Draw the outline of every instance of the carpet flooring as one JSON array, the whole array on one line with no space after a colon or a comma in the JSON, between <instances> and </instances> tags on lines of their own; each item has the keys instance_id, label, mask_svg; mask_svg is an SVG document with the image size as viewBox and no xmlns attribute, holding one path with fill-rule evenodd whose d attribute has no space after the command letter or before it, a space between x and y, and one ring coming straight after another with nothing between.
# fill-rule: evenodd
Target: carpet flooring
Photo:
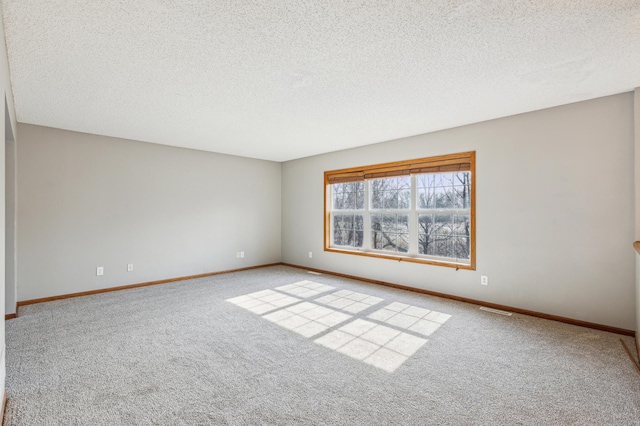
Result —
<instances>
[{"instance_id":1,"label":"carpet flooring","mask_svg":"<svg viewBox=\"0 0 640 426\"><path fill-rule=\"evenodd\" d=\"M521 315L504 316L479 310L478 306L281 266L277 266L204 278L21 307L19 317L6 322L8 404L3 425L640 425L640 377L621 346L618 335ZM631 348L633 339L622 337Z\"/></svg>"}]
</instances>

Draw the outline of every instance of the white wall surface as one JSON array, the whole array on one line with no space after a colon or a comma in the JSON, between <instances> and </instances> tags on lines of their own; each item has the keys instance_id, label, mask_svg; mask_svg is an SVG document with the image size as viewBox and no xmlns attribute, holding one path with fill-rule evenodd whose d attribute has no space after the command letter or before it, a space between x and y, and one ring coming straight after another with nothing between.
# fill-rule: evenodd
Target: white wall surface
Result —
<instances>
[{"instance_id":1,"label":"white wall surface","mask_svg":"<svg viewBox=\"0 0 640 426\"><path fill-rule=\"evenodd\" d=\"M282 170L282 192L283 262L379 280L627 329L635 329L634 254L631 248L634 232L633 94L626 93L598 99L364 147L286 162ZM323 171L460 152L476 150L477 271L473 271L327 252L323 252ZM480 286L480 275L489 276L489 286Z\"/></svg>"},{"instance_id":2,"label":"white wall surface","mask_svg":"<svg viewBox=\"0 0 640 426\"><path fill-rule=\"evenodd\" d=\"M25 300L277 262L281 259L280 229L281 165L277 163L59 130L20 123L19 130L21 137L18 146L18 300ZM95 276L98 265L104 267L104 276ZM244 259L235 258L238 251L245 251ZM128 263L134 263L134 272L127 272Z\"/></svg>"}]
</instances>

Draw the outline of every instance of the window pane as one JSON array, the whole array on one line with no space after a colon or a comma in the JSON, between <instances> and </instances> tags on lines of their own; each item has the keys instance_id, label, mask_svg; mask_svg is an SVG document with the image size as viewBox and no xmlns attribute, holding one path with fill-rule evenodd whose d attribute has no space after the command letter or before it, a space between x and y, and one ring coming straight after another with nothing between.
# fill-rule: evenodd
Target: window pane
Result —
<instances>
[{"instance_id":1,"label":"window pane","mask_svg":"<svg viewBox=\"0 0 640 426\"><path fill-rule=\"evenodd\" d=\"M396 188L402 190L411 188L411 177L409 176L402 176L397 178L396 177L397 183L397 184Z\"/></svg>"},{"instance_id":2,"label":"window pane","mask_svg":"<svg viewBox=\"0 0 640 426\"><path fill-rule=\"evenodd\" d=\"M418 216L418 254L426 254L431 241L430 230L433 225L433 215L422 214Z\"/></svg>"},{"instance_id":3,"label":"window pane","mask_svg":"<svg viewBox=\"0 0 640 426\"><path fill-rule=\"evenodd\" d=\"M337 209L342 209L343 207L343 202L342 204L343 197L343 193L336 192L332 192L332 207L334 210Z\"/></svg>"},{"instance_id":4,"label":"window pane","mask_svg":"<svg viewBox=\"0 0 640 426\"><path fill-rule=\"evenodd\" d=\"M382 216L382 231L389 232L393 232L393 233L397 232L397 215L393 214L385 214L383 215Z\"/></svg>"},{"instance_id":5,"label":"window pane","mask_svg":"<svg viewBox=\"0 0 640 426\"><path fill-rule=\"evenodd\" d=\"M402 190L398 192L398 208L401 209L409 209L411 206L411 193L410 189L408 190Z\"/></svg>"},{"instance_id":6,"label":"window pane","mask_svg":"<svg viewBox=\"0 0 640 426\"><path fill-rule=\"evenodd\" d=\"M356 203L356 193L354 192L345 192L344 195L343 208L352 210L355 209Z\"/></svg>"},{"instance_id":7,"label":"window pane","mask_svg":"<svg viewBox=\"0 0 640 426\"><path fill-rule=\"evenodd\" d=\"M418 190L417 195L417 199L418 207L422 209L432 208L436 208L435 197L435 188L423 188Z\"/></svg>"},{"instance_id":8,"label":"window pane","mask_svg":"<svg viewBox=\"0 0 640 426\"><path fill-rule=\"evenodd\" d=\"M471 172L467 171L465 172L461 172L454 174L453 184L456 186L462 185L463 186L470 186L471 176Z\"/></svg>"},{"instance_id":9,"label":"window pane","mask_svg":"<svg viewBox=\"0 0 640 426\"><path fill-rule=\"evenodd\" d=\"M356 204L355 208L358 210L363 210L365 206L364 201L364 191L360 191L358 192L357 193Z\"/></svg>"},{"instance_id":10,"label":"window pane","mask_svg":"<svg viewBox=\"0 0 640 426\"><path fill-rule=\"evenodd\" d=\"M435 190L435 207L441 209L445 209L452 208L453 188L450 187L446 188L441 187L437 187Z\"/></svg>"},{"instance_id":11,"label":"window pane","mask_svg":"<svg viewBox=\"0 0 640 426\"><path fill-rule=\"evenodd\" d=\"M418 225L419 223L418 232L421 233L431 233L431 229L433 225L433 215L429 214L421 214L419 215L418 216Z\"/></svg>"},{"instance_id":12,"label":"window pane","mask_svg":"<svg viewBox=\"0 0 640 426\"><path fill-rule=\"evenodd\" d=\"M334 244L339 246L343 246L347 245L346 242L348 240L347 236L347 232L337 228L335 228L334 231Z\"/></svg>"},{"instance_id":13,"label":"window pane","mask_svg":"<svg viewBox=\"0 0 640 426\"><path fill-rule=\"evenodd\" d=\"M384 205L383 189L384 183L382 179L376 179L370 181L370 191L371 203L370 205L372 209L383 209Z\"/></svg>"},{"instance_id":14,"label":"window pane","mask_svg":"<svg viewBox=\"0 0 640 426\"><path fill-rule=\"evenodd\" d=\"M409 243L408 224L409 216L404 214L373 214L371 217L372 232L371 233L371 246L373 249L397 252L407 252Z\"/></svg>"},{"instance_id":15,"label":"window pane","mask_svg":"<svg viewBox=\"0 0 640 426\"><path fill-rule=\"evenodd\" d=\"M426 254L435 256L444 257L452 257L452 251L451 240L449 237L437 236L432 236L432 241Z\"/></svg>"},{"instance_id":16,"label":"window pane","mask_svg":"<svg viewBox=\"0 0 640 426\"><path fill-rule=\"evenodd\" d=\"M454 195L453 206L454 208L463 209L469 208L470 202L470 198L469 187L465 186L454 186Z\"/></svg>"},{"instance_id":17,"label":"window pane","mask_svg":"<svg viewBox=\"0 0 640 426\"><path fill-rule=\"evenodd\" d=\"M390 190L392 191L384 191L383 194L384 200L384 204L383 204L385 209L397 209L398 207L398 191L394 190Z\"/></svg>"},{"instance_id":18,"label":"window pane","mask_svg":"<svg viewBox=\"0 0 640 426\"><path fill-rule=\"evenodd\" d=\"M434 222L432 227L431 234L436 235L448 236L452 234L453 229L453 215L434 215Z\"/></svg>"},{"instance_id":19,"label":"window pane","mask_svg":"<svg viewBox=\"0 0 640 426\"><path fill-rule=\"evenodd\" d=\"M435 180L435 186L442 187L448 187L452 186L453 182L453 175L449 173L436 173L438 174L434 174Z\"/></svg>"},{"instance_id":20,"label":"window pane","mask_svg":"<svg viewBox=\"0 0 640 426\"><path fill-rule=\"evenodd\" d=\"M420 188L431 188L435 187L435 174L420 174L418 175L417 176L417 187Z\"/></svg>"},{"instance_id":21,"label":"window pane","mask_svg":"<svg viewBox=\"0 0 640 426\"><path fill-rule=\"evenodd\" d=\"M378 231L372 231L371 234L371 248L374 249L382 249L383 247L383 237L382 232Z\"/></svg>"},{"instance_id":22,"label":"window pane","mask_svg":"<svg viewBox=\"0 0 640 426\"><path fill-rule=\"evenodd\" d=\"M410 176L405 176L401 177L396 177L370 180L370 193L371 201L370 203L371 209L385 209L389 210L402 209L409 209L411 205L411 180Z\"/></svg>"},{"instance_id":23,"label":"window pane","mask_svg":"<svg viewBox=\"0 0 640 426\"><path fill-rule=\"evenodd\" d=\"M363 218L363 214L342 214L338 213L333 215L333 227L334 245L340 246L359 247L363 247L363 234L362 230Z\"/></svg>"},{"instance_id":24,"label":"window pane","mask_svg":"<svg viewBox=\"0 0 640 426\"><path fill-rule=\"evenodd\" d=\"M373 231L380 231L382 228L382 215L380 214L372 214L371 217L371 227Z\"/></svg>"},{"instance_id":25,"label":"window pane","mask_svg":"<svg viewBox=\"0 0 640 426\"><path fill-rule=\"evenodd\" d=\"M345 210L364 209L364 182L355 182L353 183L347 183L335 184L331 186L332 196L332 210Z\"/></svg>"},{"instance_id":26,"label":"window pane","mask_svg":"<svg viewBox=\"0 0 640 426\"><path fill-rule=\"evenodd\" d=\"M364 229L363 222L363 215L359 214L360 215L354 215L354 229L358 230L362 230Z\"/></svg>"},{"instance_id":27,"label":"window pane","mask_svg":"<svg viewBox=\"0 0 640 426\"><path fill-rule=\"evenodd\" d=\"M401 252L408 252L409 244L409 234L407 233L399 233L396 237L396 251Z\"/></svg>"},{"instance_id":28,"label":"window pane","mask_svg":"<svg viewBox=\"0 0 640 426\"><path fill-rule=\"evenodd\" d=\"M470 236L470 215L455 215L454 220L453 231L455 235L464 236Z\"/></svg>"},{"instance_id":29,"label":"window pane","mask_svg":"<svg viewBox=\"0 0 640 426\"><path fill-rule=\"evenodd\" d=\"M466 209L470 207L471 201L470 183L471 179L471 172L462 172L454 174L454 188L455 192L454 205L455 208L462 208Z\"/></svg>"},{"instance_id":30,"label":"window pane","mask_svg":"<svg viewBox=\"0 0 640 426\"><path fill-rule=\"evenodd\" d=\"M467 237L454 237L452 241L453 247L453 257L460 259L470 259L470 239Z\"/></svg>"},{"instance_id":31,"label":"window pane","mask_svg":"<svg viewBox=\"0 0 640 426\"><path fill-rule=\"evenodd\" d=\"M343 220L344 228L346 229L353 230L353 216L351 215L345 215L343 216Z\"/></svg>"}]
</instances>

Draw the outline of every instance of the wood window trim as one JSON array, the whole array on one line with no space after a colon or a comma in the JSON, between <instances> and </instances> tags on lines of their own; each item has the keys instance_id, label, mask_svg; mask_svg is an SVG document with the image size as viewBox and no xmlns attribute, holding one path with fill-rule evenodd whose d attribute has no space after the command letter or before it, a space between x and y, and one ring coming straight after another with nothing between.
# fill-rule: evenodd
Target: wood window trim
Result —
<instances>
[{"instance_id":1,"label":"wood window trim","mask_svg":"<svg viewBox=\"0 0 640 426\"><path fill-rule=\"evenodd\" d=\"M434 265L466 270L476 270L476 180L475 151L466 152L425 158L357 167L328 171L324 171L324 251L329 252L392 260L396 261ZM330 184L353 182L382 177L408 175L414 173L437 172L440 171L471 171L471 185L470 192L471 196L470 215L471 230L470 235L470 255L469 264L463 264L417 257L404 256L331 247L331 212L329 208L330 199L329 188Z\"/></svg>"}]
</instances>

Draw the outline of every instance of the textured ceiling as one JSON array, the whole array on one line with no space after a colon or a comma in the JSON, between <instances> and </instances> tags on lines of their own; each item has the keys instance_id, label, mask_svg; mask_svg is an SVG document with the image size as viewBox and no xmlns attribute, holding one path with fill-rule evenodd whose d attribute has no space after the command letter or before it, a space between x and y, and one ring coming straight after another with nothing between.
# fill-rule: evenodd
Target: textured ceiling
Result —
<instances>
[{"instance_id":1,"label":"textured ceiling","mask_svg":"<svg viewBox=\"0 0 640 426\"><path fill-rule=\"evenodd\" d=\"M272 0L268 1L144 0L2 0L10 67L18 121L26 123L250 157L282 161L398 138L632 90L640 84L640 0L588 0L366 1Z\"/></svg>"}]
</instances>

